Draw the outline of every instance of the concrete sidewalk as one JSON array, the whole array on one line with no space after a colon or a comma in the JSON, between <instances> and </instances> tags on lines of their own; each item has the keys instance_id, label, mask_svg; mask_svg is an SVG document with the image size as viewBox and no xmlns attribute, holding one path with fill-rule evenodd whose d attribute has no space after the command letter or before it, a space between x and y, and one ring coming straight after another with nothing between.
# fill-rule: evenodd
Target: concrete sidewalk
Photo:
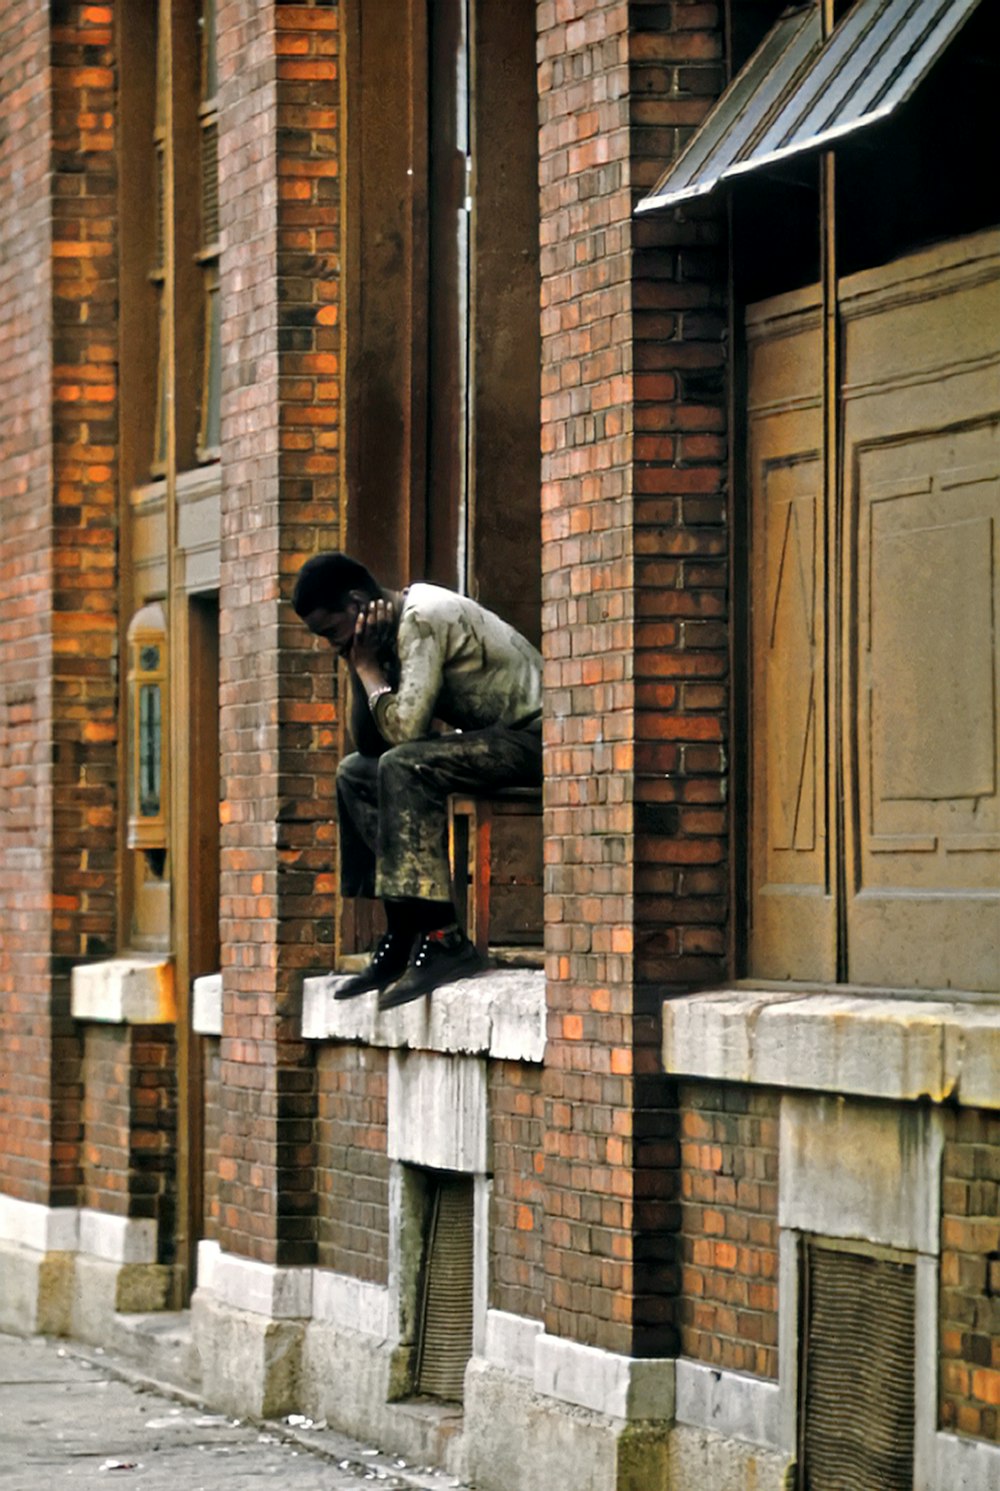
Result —
<instances>
[{"instance_id":1,"label":"concrete sidewalk","mask_svg":"<svg viewBox=\"0 0 1000 1491\"><path fill-rule=\"evenodd\" d=\"M279 1423L255 1424L207 1411L196 1399L144 1379L136 1369L95 1348L42 1338L22 1339L0 1334L0 1487L5 1491L53 1491L63 1486L104 1491L119 1484L154 1491L257 1491L264 1483L292 1491L467 1491L452 1475L428 1468L414 1467L294 1414Z\"/></svg>"}]
</instances>

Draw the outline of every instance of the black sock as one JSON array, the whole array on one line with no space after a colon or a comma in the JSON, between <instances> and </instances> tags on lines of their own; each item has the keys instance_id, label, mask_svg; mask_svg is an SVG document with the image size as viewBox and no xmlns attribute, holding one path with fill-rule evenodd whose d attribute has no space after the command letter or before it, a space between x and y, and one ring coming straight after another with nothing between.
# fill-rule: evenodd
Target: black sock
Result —
<instances>
[{"instance_id":1,"label":"black sock","mask_svg":"<svg viewBox=\"0 0 1000 1491\"><path fill-rule=\"evenodd\" d=\"M453 903L449 901L438 901L414 898L385 901L387 919L390 930L418 934L442 929L456 924L456 915Z\"/></svg>"},{"instance_id":2,"label":"black sock","mask_svg":"<svg viewBox=\"0 0 1000 1491\"><path fill-rule=\"evenodd\" d=\"M407 900L385 900L384 907L388 931L403 936L416 936L417 924L413 917L412 908L413 903Z\"/></svg>"}]
</instances>

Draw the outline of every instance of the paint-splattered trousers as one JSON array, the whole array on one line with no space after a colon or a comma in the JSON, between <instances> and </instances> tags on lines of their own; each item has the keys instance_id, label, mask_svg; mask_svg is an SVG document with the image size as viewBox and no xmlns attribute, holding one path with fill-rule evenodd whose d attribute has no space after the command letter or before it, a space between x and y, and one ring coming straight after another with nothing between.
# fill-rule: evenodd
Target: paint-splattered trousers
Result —
<instances>
[{"instance_id":1,"label":"paint-splattered trousers","mask_svg":"<svg viewBox=\"0 0 1000 1491\"><path fill-rule=\"evenodd\" d=\"M447 840L447 798L454 793L486 795L498 789L542 785L540 722L520 730L502 726L408 742L392 748L378 758L352 753L338 767L337 783L340 836L341 893L346 896L375 896L385 899L417 898L444 902L452 899Z\"/></svg>"}]
</instances>

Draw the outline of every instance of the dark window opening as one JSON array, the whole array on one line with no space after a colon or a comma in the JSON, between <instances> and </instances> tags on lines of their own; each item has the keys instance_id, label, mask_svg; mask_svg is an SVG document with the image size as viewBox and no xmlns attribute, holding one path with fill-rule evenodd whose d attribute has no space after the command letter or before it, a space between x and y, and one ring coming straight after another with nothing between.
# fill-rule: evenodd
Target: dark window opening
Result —
<instances>
[{"instance_id":1,"label":"dark window opening","mask_svg":"<svg viewBox=\"0 0 1000 1491\"><path fill-rule=\"evenodd\" d=\"M990 158L989 145L996 133L996 101L1000 87L1000 8L983 3L963 28L910 99L892 117L849 138L836 152L838 256L842 276L881 264L936 242L965 235L1000 223L1000 176Z\"/></svg>"},{"instance_id":2,"label":"dark window opening","mask_svg":"<svg viewBox=\"0 0 1000 1491\"><path fill-rule=\"evenodd\" d=\"M819 203L818 161L812 156L787 162L780 168L735 184L731 189L734 253L734 285L739 303L746 304L817 282L820 272Z\"/></svg>"},{"instance_id":3,"label":"dark window opening","mask_svg":"<svg viewBox=\"0 0 1000 1491\"><path fill-rule=\"evenodd\" d=\"M734 77L747 61L787 7L786 0L729 0L727 7L727 30L729 41L730 77Z\"/></svg>"}]
</instances>

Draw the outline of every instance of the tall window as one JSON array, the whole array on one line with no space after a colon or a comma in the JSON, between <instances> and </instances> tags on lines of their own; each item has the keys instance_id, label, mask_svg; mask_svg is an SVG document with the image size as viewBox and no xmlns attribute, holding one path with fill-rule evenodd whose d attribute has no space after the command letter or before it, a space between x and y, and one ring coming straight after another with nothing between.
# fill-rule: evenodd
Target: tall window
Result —
<instances>
[{"instance_id":1,"label":"tall window","mask_svg":"<svg viewBox=\"0 0 1000 1491\"><path fill-rule=\"evenodd\" d=\"M188 777L205 796L190 821L216 822L210 742L198 757L197 737L210 729L205 717L190 725L187 707L175 697L177 687L215 674L212 594L218 575L220 380L218 126L215 0L124 0L119 17L121 144L120 346L123 616L135 626L155 612L162 620L163 644L148 644L132 660L121 786L130 785L121 937L130 946L161 950L171 946L171 905L183 901L181 877L192 878L190 857L172 836L186 834ZM212 930L212 892L203 897L206 927ZM201 862L211 862L211 852L200 846ZM209 688L204 712L215 713Z\"/></svg>"},{"instance_id":2,"label":"tall window","mask_svg":"<svg viewBox=\"0 0 1000 1491\"><path fill-rule=\"evenodd\" d=\"M204 0L199 21L201 33L201 98L199 107L201 179L200 247L198 257L202 272L204 319L203 346L203 370L197 452L199 461L206 462L218 457L220 442L220 385L221 339L219 293L219 224L217 62L216 39L216 0Z\"/></svg>"},{"instance_id":3,"label":"tall window","mask_svg":"<svg viewBox=\"0 0 1000 1491\"><path fill-rule=\"evenodd\" d=\"M169 67L165 25L158 27L155 118L153 137L156 203L156 235L149 277L155 288L159 305L156 415L150 471L154 477L165 473L168 455L167 387L168 371L166 314L168 280L178 305L185 308L188 295L195 294L194 312L178 316L177 411L178 442L177 469L218 460L220 439L220 372L221 342L219 294L218 86L215 0L192 0L187 21L192 30L188 52L175 47ZM178 228L173 241L166 228L168 175L174 181L174 198L184 209L174 217ZM196 68L197 88L184 72L185 61ZM194 450L190 449L184 431L194 424ZM200 287L192 282L192 272L200 279Z\"/></svg>"},{"instance_id":4,"label":"tall window","mask_svg":"<svg viewBox=\"0 0 1000 1491\"><path fill-rule=\"evenodd\" d=\"M157 388L153 445L150 471L153 476L160 476L166 471L168 430L167 407L168 377L168 345L166 279L167 273L167 159L169 143L168 52L165 28L160 25L157 29L156 65L156 103L153 142L155 193L155 234L153 260L149 276L157 297Z\"/></svg>"}]
</instances>

